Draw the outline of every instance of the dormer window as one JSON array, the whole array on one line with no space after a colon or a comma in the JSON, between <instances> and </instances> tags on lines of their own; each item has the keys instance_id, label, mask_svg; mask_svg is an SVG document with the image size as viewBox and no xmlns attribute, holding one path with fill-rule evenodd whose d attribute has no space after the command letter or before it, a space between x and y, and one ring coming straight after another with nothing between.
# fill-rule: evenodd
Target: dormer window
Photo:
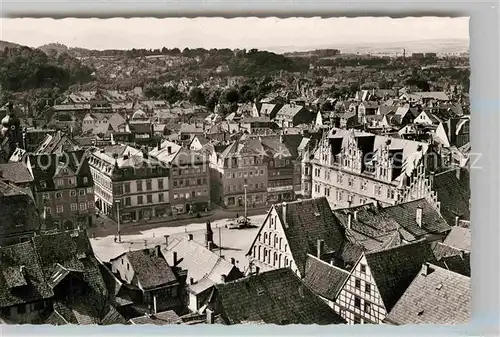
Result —
<instances>
[{"instance_id":1,"label":"dormer window","mask_svg":"<svg viewBox=\"0 0 500 337\"><path fill-rule=\"evenodd\" d=\"M47 188L47 186L46 181L42 181L41 180L40 185L42 188Z\"/></svg>"}]
</instances>

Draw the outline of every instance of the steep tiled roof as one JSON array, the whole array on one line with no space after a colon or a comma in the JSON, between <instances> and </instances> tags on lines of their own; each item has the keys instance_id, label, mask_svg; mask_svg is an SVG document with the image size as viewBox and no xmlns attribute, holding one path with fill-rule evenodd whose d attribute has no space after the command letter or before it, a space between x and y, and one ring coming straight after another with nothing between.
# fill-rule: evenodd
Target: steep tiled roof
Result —
<instances>
[{"instance_id":1,"label":"steep tiled roof","mask_svg":"<svg viewBox=\"0 0 500 337\"><path fill-rule=\"evenodd\" d=\"M47 135L43 142L39 146L34 152L37 154L45 153L46 154L51 154L60 153L63 151L75 151L80 149L78 145L67 135L61 132L58 132L53 135Z\"/></svg>"},{"instance_id":2,"label":"steep tiled roof","mask_svg":"<svg viewBox=\"0 0 500 337\"><path fill-rule=\"evenodd\" d=\"M442 243L465 251L471 251L471 232L470 228L455 227L455 225Z\"/></svg>"},{"instance_id":3,"label":"steep tiled roof","mask_svg":"<svg viewBox=\"0 0 500 337\"><path fill-rule=\"evenodd\" d=\"M292 254L297 267L301 274L305 272L306 257L308 253L316 251L318 238L324 240L324 245L325 253L340 253L346 240L342 228L333 214L326 198L321 196L321 198L309 199L300 201L292 202L286 204L286 220L284 217L283 204L278 204L273 206L276 210L281 222Z\"/></svg>"},{"instance_id":4,"label":"steep tiled roof","mask_svg":"<svg viewBox=\"0 0 500 337\"><path fill-rule=\"evenodd\" d=\"M467 324L472 317L472 305L471 300L472 296L471 283L470 278L439 267L434 265L429 265L427 274L420 272L418 273L408 288L392 309L386 318L387 322L398 325L411 324Z\"/></svg>"},{"instance_id":5,"label":"steep tiled roof","mask_svg":"<svg viewBox=\"0 0 500 337\"><path fill-rule=\"evenodd\" d=\"M50 298L54 295L52 290L45 281L42 268L40 264L35 250L31 242L26 242L0 248L0 307L6 307L43 300Z\"/></svg>"},{"instance_id":6,"label":"steep tiled roof","mask_svg":"<svg viewBox=\"0 0 500 337\"><path fill-rule=\"evenodd\" d=\"M469 220L470 218L470 213L469 202L471 194L470 187L470 179L467 170L461 169L460 175L460 179L457 178L457 169L453 169L447 171L435 174L434 178L433 189L437 194L437 198L440 203L440 211L442 215L452 227L455 223L455 217L458 216L462 219Z\"/></svg>"},{"instance_id":7,"label":"steep tiled roof","mask_svg":"<svg viewBox=\"0 0 500 337\"><path fill-rule=\"evenodd\" d=\"M343 284L349 276L349 272L327 263L311 255L308 255L306 261L305 276L303 280L306 285L314 292L324 298L334 301Z\"/></svg>"},{"instance_id":8,"label":"steep tiled roof","mask_svg":"<svg viewBox=\"0 0 500 337\"><path fill-rule=\"evenodd\" d=\"M5 179L12 182L17 184L28 183L32 182L33 178L25 163L21 162L10 162L8 163L0 164L0 179Z\"/></svg>"},{"instance_id":9,"label":"steep tiled roof","mask_svg":"<svg viewBox=\"0 0 500 337\"><path fill-rule=\"evenodd\" d=\"M228 324L238 324L244 322L263 322L269 324L339 324L344 323L343 319L339 316L323 301L317 296L288 268L284 268L263 273L228 283L216 285L216 297L220 304L223 311L222 315Z\"/></svg>"},{"instance_id":10,"label":"steep tiled roof","mask_svg":"<svg viewBox=\"0 0 500 337\"><path fill-rule=\"evenodd\" d=\"M447 245L443 243L437 243L433 249L434 256L437 261L438 262L434 262L441 267L461 274L470 277L471 273L470 256L470 252L464 251L454 247Z\"/></svg>"},{"instance_id":11,"label":"steep tiled roof","mask_svg":"<svg viewBox=\"0 0 500 337\"><path fill-rule=\"evenodd\" d=\"M235 266L207 248L193 240L189 240L184 238L176 238L169 242L168 246L162 249L162 253L163 255L170 265L173 265L173 252L177 253L178 262L176 266L188 271L188 279L191 278L196 282L206 278L210 279L212 282L217 283L221 281L221 277L224 273L227 277L235 267Z\"/></svg>"},{"instance_id":12,"label":"steep tiled roof","mask_svg":"<svg viewBox=\"0 0 500 337\"><path fill-rule=\"evenodd\" d=\"M170 310L151 315L147 315L135 318L130 319L131 324L143 324L160 325L183 324L181 319L174 311Z\"/></svg>"},{"instance_id":13,"label":"steep tiled roof","mask_svg":"<svg viewBox=\"0 0 500 337\"><path fill-rule=\"evenodd\" d=\"M394 305L406 289L420 269L423 263L429 261L433 261L433 255L428 243L424 239L416 242L365 254L366 260L379 292L387 311L390 311Z\"/></svg>"},{"instance_id":14,"label":"steep tiled roof","mask_svg":"<svg viewBox=\"0 0 500 337\"><path fill-rule=\"evenodd\" d=\"M125 253L140 285L144 289L153 288L168 284L177 282L176 276L167 263L162 257L155 254L154 249L145 249L143 250L133 251Z\"/></svg>"}]
</instances>

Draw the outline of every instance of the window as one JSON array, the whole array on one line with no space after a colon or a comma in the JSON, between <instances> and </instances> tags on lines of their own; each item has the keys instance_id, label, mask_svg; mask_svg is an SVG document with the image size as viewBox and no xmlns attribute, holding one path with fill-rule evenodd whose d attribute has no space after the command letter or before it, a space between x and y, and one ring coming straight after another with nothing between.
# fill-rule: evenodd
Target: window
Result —
<instances>
[{"instance_id":1,"label":"window","mask_svg":"<svg viewBox=\"0 0 500 337\"><path fill-rule=\"evenodd\" d=\"M46 188L47 187L46 182L47 181L41 181L40 184L42 188Z\"/></svg>"},{"instance_id":2,"label":"window","mask_svg":"<svg viewBox=\"0 0 500 337\"><path fill-rule=\"evenodd\" d=\"M369 302L365 302L364 307L364 312L366 313L370 313L371 309L371 306Z\"/></svg>"},{"instance_id":3,"label":"window","mask_svg":"<svg viewBox=\"0 0 500 337\"><path fill-rule=\"evenodd\" d=\"M325 196L329 197L330 195L330 189L325 187L324 190L324 192Z\"/></svg>"},{"instance_id":4,"label":"window","mask_svg":"<svg viewBox=\"0 0 500 337\"><path fill-rule=\"evenodd\" d=\"M164 189L164 184L163 179L158 179L157 181L158 185L158 189L160 190Z\"/></svg>"},{"instance_id":5,"label":"window","mask_svg":"<svg viewBox=\"0 0 500 337\"><path fill-rule=\"evenodd\" d=\"M142 181L136 181L137 191L142 191Z\"/></svg>"},{"instance_id":6,"label":"window","mask_svg":"<svg viewBox=\"0 0 500 337\"><path fill-rule=\"evenodd\" d=\"M356 296L354 302L355 309L356 308L361 308L361 300L360 298Z\"/></svg>"},{"instance_id":7,"label":"window","mask_svg":"<svg viewBox=\"0 0 500 337\"><path fill-rule=\"evenodd\" d=\"M59 186L64 186L64 180L62 179L57 179L56 183L58 187Z\"/></svg>"},{"instance_id":8,"label":"window","mask_svg":"<svg viewBox=\"0 0 500 337\"><path fill-rule=\"evenodd\" d=\"M361 281L359 279L355 279L355 287L356 289L360 289L361 287Z\"/></svg>"},{"instance_id":9,"label":"window","mask_svg":"<svg viewBox=\"0 0 500 337\"><path fill-rule=\"evenodd\" d=\"M148 191L152 189L152 182L151 180L147 180L146 183L146 188Z\"/></svg>"},{"instance_id":10,"label":"window","mask_svg":"<svg viewBox=\"0 0 500 337\"><path fill-rule=\"evenodd\" d=\"M365 286L365 293L370 294L371 292L371 285L368 283L366 283Z\"/></svg>"},{"instance_id":11,"label":"window","mask_svg":"<svg viewBox=\"0 0 500 337\"><path fill-rule=\"evenodd\" d=\"M124 192L126 193L130 193L130 183L124 183Z\"/></svg>"},{"instance_id":12,"label":"window","mask_svg":"<svg viewBox=\"0 0 500 337\"><path fill-rule=\"evenodd\" d=\"M158 200L160 203L164 202L164 195L163 193L159 193L158 196Z\"/></svg>"},{"instance_id":13,"label":"window","mask_svg":"<svg viewBox=\"0 0 500 337\"><path fill-rule=\"evenodd\" d=\"M348 181L348 185L349 187L353 187L354 183L354 182L353 178L349 178Z\"/></svg>"},{"instance_id":14,"label":"window","mask_svg":"<svg viewBox=\"0 0 500 337\"><path fill-rule=\"evenodd\" d=\"M78 207L79 206L75 203L72 203L71 206L71 211L76 211Z\"/></svg>"},{"instance_id":15,"label":"window","mask_svg":"<svg viewBox=\"0 0 500 337\"><path fill-rule=\"evenodd\" d=\"M173 199L176 200L174 199L178 199L178 194L176 193L173 194Z\"/></svg>"},{"instance_id":16,"label":"window","mask_svg":"<svg viewBox=\"0 0 500 337\"><path fill-rule=\"evenodd\" d=\"M363 180L363 181L360 182L360 186L361 190L366 190L367 186L367 182Z\"/></svg>"},{"instance_id":17,"label":"window","mask_svg":"<svg viewBox=\"0 0 500 337\"><path fill-rule=\"evenodd\" d=\"M129 197L125 197L124 202L125 200L125 206L130 206L131 204L131 198Z\"/></svg>"},{"instance_id":18,"label":"window","mask_svg":"<svg viewBox=\"0 0 500 337\"><path fill-rule=\"evenodd\" d=\"M86 190L87 195L88 194L91 194L92 192L92 187L88 187Z\"/></svg>"},{"instance_id":19,"label":"window","mask_svg":"<svg viewBox=\"0 0 500 337\"><path fill-rule=\"evenodd\" d=\"M89 180L88 177L83 177L83 183L86 184L90 181ZM73 184L71 178L70 180L70 184Z\"/></svg>"},{"instance_id":20,"label":"window","mask_svg":"<svg viewBox=\"0 0 500 337\"><path fill-rule=\"evenodd\" d=\"M85 194L85 190L83 189L81 189L78 191L80 196L86 195Z\"/></svg>"},{"instance_id":21,"label":"window","mask_svg":"<svg viewBox=\"0 0 500 337\"><path fill-rule=\"evenodd\" d=\"M361 274L362 273L366 273L366 265L361 264L360 267Z\"/></svg>"},{"instance_id":22,"label":"window","mask_svg":"<svg viewBox=\"0 0 500 337\"><path fill-rule=\"evenodd\" d=\"M46 215L51 214L51 208L49 207L45 207L45 213L48 214Z\"/></svg>"},{"instance_id":23,"label":"window","mask_svg":"<svg viewBox=\"0 0 500 337\"><path fill-rule=\"evenodd\" d=\"M64 206L62 205L58 205L56 210L58 214L59 213L63 213L64 210Z\"/></svg>"},{"instance_id":24,"label":"window","mask_svg":"<svg viewBox=\"0 0 500 337\"><path fill-rule=\"evenodd\" d=\"M80 203L80 210L86 210L87 208L87 204L85 203Z\"/></svg>"},{"instance_id":25,"label":"window","mask_svg":"<svg viewBox=\"0 0 500 337\"><path fill-rule=\"evenodd\" d=\"M137 203L139 204L143 204L143 196L138 196L137 199Z\"/></svg>"},{"instance_id":26,"label":"window","mask_svg":"<svg viewBox=\"0 0 500 337\"><path fill-rule=\"evenodd\" d=\"M128 262L127 265L127 270L130 270L130 266Z\"/></svg>"},{"instance_id":27,"label":"window","mask_svg":"<svg viewBox=\"0 0 500 337\"><path fill-rule=\"evenodd\" d=\"M361 324L361 320L360 316L355 315L354 318L353 323L356 324Z\"/></svg>"},{"instance_id":28,"label":"window","mask_svg":"<svg viewBox=\"0 0 500 337\"><path fill-rule=\"evenodd\" d=\"M68 180L68 184L71 185L75 185L75 180L73 178L69 178Z\"/></svg>"},{"instance_id":29,"label":"window","mask_svg":"<svg viewBox=\"0 0 500 337\"><path fill-rule=\"evenodd\" d=\"M87 208L89 209L93 209L95 205L93 201L88 201L87 204L88 205Z\"/></svg>"},{"instance_id":30,"label":"window","mask_svg":"<svg viewBox=\"0 0 500 337\"><path fill-rule=\"evenodd\" d=\"M62 193L60 192L56 192L55 197L56 195L56 199L61 199L62 197Z\"/></svg>"},{"instance_id":31,"label":"window","mask_svg":"<svg viewBox=\"0 0 500 337\"><path fill-rule=\"evenodd\" d=\"M153 202L152 197L152 195L147 195L147 203L150 204Z\"/></svg>"},{"instance_id":32,"label":"window","mask_svg":"<svg viewBox=\"0 0 500 337\"><path fill-rule=\"evenodd\" d=\"M48 193L44 193L42 196L43 199L46 200L50 199L50 195Z\"/></svg>"}]
</instances>

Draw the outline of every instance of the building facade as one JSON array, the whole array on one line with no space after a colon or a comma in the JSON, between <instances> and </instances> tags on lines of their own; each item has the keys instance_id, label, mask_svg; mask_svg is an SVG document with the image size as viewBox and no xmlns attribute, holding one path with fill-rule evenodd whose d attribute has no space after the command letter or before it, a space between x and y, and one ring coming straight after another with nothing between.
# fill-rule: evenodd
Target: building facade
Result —
<instances>
[{"instance_id":1,"label":"building facade","mask_svg":"<svg viewBox=\"0 0 500 337\"><path fill-rule=\"evenodd\" d=\"M45 229L68 230L72 229L93 227L95 222L94 181L88 162L88 154L80 150L58 154L40 154L30 156L29 161L35 182L34 191L34 197L40 213L44 216Z\"/></svg>"},{"instance_id":2,"label":"building facade","mask_svg":"<svg viewBox=\"0 0 500 337\"><path fill-rule=\"evenodd\" d=\"M259 139L248 139L242 142L234 142L224 148L220 148L213 153L210 160L212 185L212 200L224 207L235 208L240 208L245 206L245 194L247 197L247 207L251 207L266 204L267 200L268 168L267 163L266 152Z\"/></svg>"},{"instance_id":3,"label":"building facade","mask_svg":"<svg viewBox=\"0 0 500 337\"><path fill-rule=\"evenodd\" d=\"M96 206L104 213L115 219L119 217L122 222L133 222L171 215L170 200L170 188L169 169L156 160L140 150L124 145L114 145L93 152L90 161L90 166L95 183Z\"/></svg>"},{"instance_id":4,"label":"building facade","mask_svg":"<svg viewBox=\"0 0 500 337\"><path fill-rule=\"evenodd\" d=\"M312 198L325 196L333 209L350 207L368 203L379 202L382 206L387 206L424 197L434 202L438 206L435 194L432 190L426 175L439 164L439 155L431 152L428 144L407 140L392 138L351 130L332 129L325 135L316 148L311 163ZM304 162L304 170L308 166Z\"/></svg>"},{"instance_id":5,"label":"building facade","mask_svg":"<svg viewBox=\"0 0 500 337\"><path fill-rule=\"evenodd\" d=\"M149 152L149 155L161 162L163 166L169 167L170 179L171 183L170 190L170 197L171 211L173 215L188 213L194 213L207 211L211 208L210 193L210 185L209 158L202 152L188 149L169 141L165 141L158 144L156 148Z\"/></svg>"}]
</instances>

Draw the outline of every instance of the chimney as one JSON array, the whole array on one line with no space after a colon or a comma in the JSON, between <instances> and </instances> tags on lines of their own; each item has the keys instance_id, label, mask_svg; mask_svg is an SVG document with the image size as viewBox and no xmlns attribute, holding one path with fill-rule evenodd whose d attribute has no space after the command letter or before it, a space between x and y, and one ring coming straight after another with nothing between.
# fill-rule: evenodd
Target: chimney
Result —
<instances>
[{"instance_id":1,"label":"chimney","mask_svg":"<svg viewBox=\"0 0 500 337\"><path fill-rule=\"evenodd\" d=\"M169 243L169 241L168 243L169 237L169 235L164 235L165 239L165 244L167 248Z\"/></svg>"},{"instance_id":2,"label":"chimney","mask_svg":"<svg viewBox=\"0 0 500 337\"><path fill-rule=\"evenodd\" d=\"M232 265L235 265L235 258L231 258L230 260Z\"/></svg>"},{"instance_id":3,"label":"chimney","mask_svg":"<svg viewBox=\"0 0 500 337\"><path fill-rule=\"evenodd\" d=\"M213 243L212 241L208 241L207 244L207 249L211 251L213 250Z\"/></svg>"},{"instance_id":4,"label":"chimney","mask_svg":"<svg viewBox=\"0 0 500 337\"><path fill-rule=\"evenodd\" d=\"M192 241L193 239L193 234L188 234L188 241Z\"/></svg>"},{"instance_id":5,"label":"chimney","mask_svg":"<svg viewBox=\"0 0 500 337\"><path fill-rule=\"evenodd\" d=\"M173 266L175 267L177 265L178 261L177 252L174 251L173 254Z\"/></svg>"},{"instance_id":6,"label":"chimney","mask_svg":"<svg viewBox=\"0 0 500 337\"><path fill-rule=\"evenodd\" d=\"M223 274L221 276L221 283L225 283L226 281L226 276L227 275Z\"/></svg>"},{"instance_id":7,"label":"chimney","mask_svg":"<svg viewBox=\"0 0 500 337\"><path fill-rule=\"evenodd\" d=\"M156 314L157 312L157 300L156 296L153 296L153 314Z\"/></svg>"},{"instance_id":8,"label":"chimney","mask_svg":"<svg viewBox=\"0 0 500 337\"><path fill-rule=\"evenodd\" d=\"M284 202L282 204L282 215L283 221L285 226L287 226L287 204L288 203Z\"/></svg>"},{"instance_id":9,"label":"chimney","mask_svg":"<svg viewBox=\"0 0 500 337\"><path fill-rule=\"evenodd\" d=\"M189 279L189 284L192 285L194 284L194 280L191 276Z\"/></svg>"},{"instance_id":10,"label":"chimney","mask_svg":"<svg viewBox=\"0 0 500 337\"><path fill-rule=\"evenodd\" d=\"M429 274L429 262L428 264L427 262L423 264L423 266L421 274L424 276L430 275Z\"/></svg>"},{"instance_id":11,"label":"chimney","mask_svg":"<svg viewBox=\"0 0 500 337\"><path fill-rule=\"evenodd\" d=\"M456 169L456 176L459 181L461 178L461 169L462 168L458 167Z\"/></svg>"},{"instance_id":12,"label":"chimney","mask_svg":"<svg viewBox=\"0 0 500 337\"><path fill-rule=\"evenodd\" d=\"M422 228L422 207L418 206L420 207L417 207L416 212L416 221L419 227Z\"/></svg>"},{"instance_id":13,"label":"chimney","mask_svg":"<svg viewBox=\"0 0 500 337\"><path fill-rule=\"evenodd\" d=\"M160 257L161 253L161 247L160 245L156 245L155 248L155 255L158 257Z\"/></svg>"},{"instance_id":14,"label":"chimney","mask_svg":"<svg viewBox=\"0 0 500 337\"><path fill-rule=\"evenodd\" d=\"M435 188L434 187L434 179L435 175L434 171L431 171L429 177L429 184L431 189Z\"/></svg>"},{"instance_id":15,"label":"chimney","mask_svg":"<svg viewBox=\"0 0 500 337\"><path fill-rule=\"evenodd\" d=\"M348 215L348 221L347 225L348 229L351 229L352 225L352 215L350 212Z\"/></svg>"},{"instance_id":16,"label":"chimney","mask_svg":"<svg viewBox=\"0 0 500 337\"><path fill-rule=\"evenodd\" d=\"M206 318L207 324L213 324L213 314L212 310L211 310L207 308L206 311Z\"/></svg>"},{"instance_id":17,"label":"chimney","mask_svg":"<svg viewBox=\"0 0 500 337\"><path fill-rule=\"evenodd\" d=\"M358 216L357 218L358 211L356 209L353 213L353 217L356 222L357 220Z\"/></svg>"},{"instance_id":18,"label":"chimney","mask_svg":"<svg viewBox=\"0 0 500 337\"><path fill-rule=\"evenodd\" d=\"M317 258L320 259L324 252L324 240L320 239L318 239L317 242Z\"/></svg>"},{"instance_id":19,"label":"chimney","mask_svg":"<svg viewBox=\"0 0 500 337\"><path fill-rule=\"evenodd\" d=\"M459 216L455 216L455 226L459 226L459 222L460 218Z\"/></svg>"},{"instance_id":20,"label":"chimney","mask_svg":"<svg viewBox=\"0 0 500 337\"><path fill-rule=\"evenodd\" d=\"M167 149L168 154L170 155L172 152L172 147L170 146L168 146Z\"/></svg>"}]
</instances>

